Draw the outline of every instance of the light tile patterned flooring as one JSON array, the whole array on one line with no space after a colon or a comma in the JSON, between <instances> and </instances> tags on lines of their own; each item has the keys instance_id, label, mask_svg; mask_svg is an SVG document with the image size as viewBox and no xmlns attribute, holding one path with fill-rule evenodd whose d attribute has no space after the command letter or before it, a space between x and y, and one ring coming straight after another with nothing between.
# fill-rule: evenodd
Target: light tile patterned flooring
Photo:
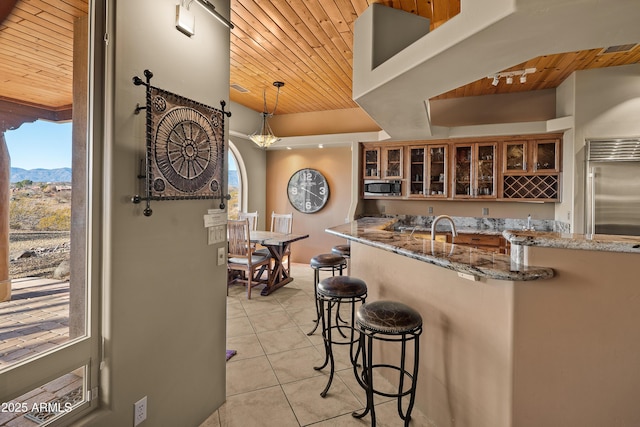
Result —
<instances>
[{"instance_id":1,"label":"light tile patterned flooring","mask_svg":"<svg viewBox=\"0 0 640 427\"><path fill-rule=\"evenodd\" d=\"M352 417L350 413L363 409L366 401L364 392L357 383L349 363L348 346L337 346L335 351L337 374L325 399L319 395L327 383L329 367L319 372L312 368L323 363L324 351L319 330L312 337L305 334L312 329L315 316L313 293L313 271L307 264L292 264L293 282L265 297L259 295L260 286L253 289L251 301L246 299L246 288L241 285L231 285L227 302L227 348L238 351L227 363L227 400L220 409L212 414L200 427L273 427L325 426L342 427L371 425L369 414L360 420ZM377 425L382 427L403 426L397 413L395 400L375 396ZM426 417L414 408L410 426L430 426ZM384 380L376 378L380 384Z\"/></svg>"}]
</instances>

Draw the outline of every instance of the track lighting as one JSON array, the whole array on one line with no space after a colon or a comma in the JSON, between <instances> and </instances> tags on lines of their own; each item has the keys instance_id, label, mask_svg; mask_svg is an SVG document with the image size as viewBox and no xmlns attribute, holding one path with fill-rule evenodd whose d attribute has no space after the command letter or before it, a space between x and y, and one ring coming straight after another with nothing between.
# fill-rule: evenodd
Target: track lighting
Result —
<instances>
[{"instance_id":1,"label":"track lighting","mask_svg":"<svg viewBox=\"0 0 640 427\"><path fill-rule=\"evenodd\" d=\"M500 78L504 77L507 85L513 84L513 78L516 76L520 76L519 79L520 83L526 83L527 79L526 75L534 73L536 70L536 68L529 68L522 70L518 70L503 72L488 76L487 78L492 79L491 85L496 86L499 84Z\"/></svg>"}]
</instances>

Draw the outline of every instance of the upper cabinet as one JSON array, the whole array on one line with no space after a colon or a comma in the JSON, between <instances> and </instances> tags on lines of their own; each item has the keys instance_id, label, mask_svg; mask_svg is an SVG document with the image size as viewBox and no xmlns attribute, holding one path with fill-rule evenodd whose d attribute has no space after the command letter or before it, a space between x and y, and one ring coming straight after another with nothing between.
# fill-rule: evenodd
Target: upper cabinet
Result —
<instances>
[{"instance_id":1,"label":"upper cabinet","mask_svg":"<svg viewBox=\"0 0 640 427\"><path fill-rule=\"evenodd\" d=\"M448 154L448 146L440 144L438 145L426 145L409 147L409 180L410 184L409 193L409 197L448 198L447 184L448 180L448 169L447 164Z\"/></svg>"},{"instance_id":2,"label":"upper cabinet","mask_svg":"<svg viewBox=\"0 0 640 427\"><path fill-rule=\"evenodd\" d=\"M503 142L503 153L502 172L505 174L522 174L553 173L559 172L559 148L560 144L559 139L546 139L536 140L527 140L507 141Z\"/></svg>"},{"instance_id":3,"label":"upper cabinet","mask_svg":"<svg viewBox=\"0 0 640 427\"><path fill-rule=\"evenodd\" d=\"M363 151L364 155L363 162L363 175L365 179L380 179L380 148L374 147L376 148L365 148Z\"/></svg>"},{"instance_id":4,"label":"upper cabinet","mask_svg":"<svg viewBox=\"0 0 640 427\"><path fill-rule=\"evenodd\" d=\"M483 199L507 201L533 201L554 202L560 200L561 157L560 159L562 134L542 134L538 135L487 137L444 140L380 143L363 143L363 169L364 179L387 179L402 180L402 197L411 198L458 199Z\"/></svg>"},{"instance_id":5,"label":"upper cabinet","mask_svg":"<svg viewBox=\"0 0 640 427\"><path fill-rule=\"evenodd\" d=\"M384 166L382 172L382 178L387 179L403 179L403 165L404 161L403 154L403 147L385 148L382 149L382 161Z\"/></svg>"},{"instance_id":6,"label":"upper cabinet","mask_svg":"<svg viewBox=\"0 0 640 427\"><path fill-rule=\"evenodd\" d=\"M502 175L502 199L510 200L560 201L560 137L556 138L537 138L503 141Z\"/></svg>"},{"instance_id":7,"label":"upper cabinet","mask_svg":"<svg viewBox=\"0 0 640 427\"><path fill-rule=\"evenodd\" d=\"M496 173L496 143L472 143L468 144L454 144L453 168L454 172L452 188L453 188L453 198L497 198Z\"/></svg>"}]
</instances>

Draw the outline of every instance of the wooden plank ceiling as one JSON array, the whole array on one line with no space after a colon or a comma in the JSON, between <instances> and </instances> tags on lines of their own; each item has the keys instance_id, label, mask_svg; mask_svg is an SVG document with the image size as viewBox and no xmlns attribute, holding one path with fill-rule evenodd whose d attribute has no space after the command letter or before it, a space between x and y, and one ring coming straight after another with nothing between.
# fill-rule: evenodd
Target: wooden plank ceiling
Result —
<instances>
[{"instance_id":1,"label":"wooden plank ceiling","mask_svg":"<svg viewBox=\"0 0 640 427\"><path fill-rule=\"evenodd\" d=\"M352 99L352 50L354 20L374 2L430 18L432 31L460 12L460 0L231 0L231 19L235 26L231 33L231 60L230 99L257 111L263 111L263 90L266 90L268 109L273 110L276 91L272 84L275 80L284 82L276 114L322 111L358 107ZM73 26L74 20L88 14L88 0L2 0L4 6L15 1L16 5L3 22L0 14L0 100L34 106L54 111L69 109L71 105ZM490 79L482 79L439 96L445 98L555 88L575 70L627 64L640 62L640 46L627 52L601 55L601 48L591 50L538 57L514 66L510 71L533 67L538 70L521 85L516 77L514 84L492 86ZM244 94L233 87L248 89Z\"/></svg>"}]
</instances>

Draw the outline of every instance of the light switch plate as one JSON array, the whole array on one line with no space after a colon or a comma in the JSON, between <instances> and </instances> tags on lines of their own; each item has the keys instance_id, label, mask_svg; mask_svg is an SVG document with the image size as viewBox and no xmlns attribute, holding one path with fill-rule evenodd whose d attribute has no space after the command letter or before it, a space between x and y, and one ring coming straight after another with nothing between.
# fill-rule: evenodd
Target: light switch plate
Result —
<instances>
[{"instance_id":1,"label":"light switch plate","mask_svg":"<svg viewBox=\"0 0 640 427\"><path fill-rule=\"evenodd\" d=\"M219 249L218 247L217 260L217 265L223 265L226 263L225 254L225 249L224 247L220 247Z\"/></svg>"}]
</instances>

